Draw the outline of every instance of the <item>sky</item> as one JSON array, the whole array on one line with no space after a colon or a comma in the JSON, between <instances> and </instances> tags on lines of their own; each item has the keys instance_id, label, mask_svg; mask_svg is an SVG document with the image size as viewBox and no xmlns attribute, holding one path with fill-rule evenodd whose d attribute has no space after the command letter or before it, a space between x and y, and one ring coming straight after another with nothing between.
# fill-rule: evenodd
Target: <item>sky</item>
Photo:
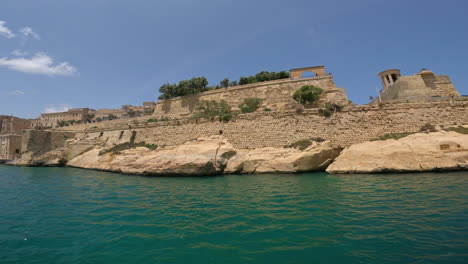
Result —
<instances>
[{"instance_id":1,"label":"sky","mask_svg":"<svg viewBox=\"0 0 468 264\"><path fill-rule=\"evenodd\" d=\"M333 73L336 85L346 89L349 99L358 104L369 103L369 96L376 96L376 88L382 86L377 73L386 69L399 68L403 76L414 74L423 68L431 69L437 74L450 75L452 81L461 94L468 95L468 1L464 0L360 0L356 1L342 0L167 0L0 0L0 113L34 119L42 113L84 107L96 109L121 107L126 104L141 105L143 101L157 101L159 86L166 84L205 75L213 86L226 77L232 80L262 71L278 71L310 66L325 65L327 72Z\"/></svg>"}]
</instances>

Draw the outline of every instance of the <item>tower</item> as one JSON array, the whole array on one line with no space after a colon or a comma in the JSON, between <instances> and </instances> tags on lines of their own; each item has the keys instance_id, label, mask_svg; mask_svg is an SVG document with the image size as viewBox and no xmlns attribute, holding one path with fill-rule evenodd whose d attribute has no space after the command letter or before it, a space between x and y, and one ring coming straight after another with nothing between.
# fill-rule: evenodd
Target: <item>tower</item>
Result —
<instances>
[{"instance_id":1,"label":"tower","mask_svg":"<svg viewBox=\"0 0 468 264\"><path fill-rule=\"evenodd\" d=\"M400 77L400 70L398 69L388 69L390 70L383 71L378 74L381 79L383 87L383 89L386 89L394 84Z\"/></svg>"}]
</instances>

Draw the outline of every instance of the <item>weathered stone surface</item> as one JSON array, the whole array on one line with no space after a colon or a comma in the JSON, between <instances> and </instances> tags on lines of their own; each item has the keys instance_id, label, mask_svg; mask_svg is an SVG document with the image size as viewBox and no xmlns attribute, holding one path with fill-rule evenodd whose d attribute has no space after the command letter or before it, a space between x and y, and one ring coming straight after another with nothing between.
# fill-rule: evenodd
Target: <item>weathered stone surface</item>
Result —
<instances>
[{"instance_id":1,"label":"weathered stone surface","mask_svg":"<svg viewBox=\"0 0 468 264\"><path fill-rule=\"evenodd\" d=\"M468 135L461 134L454 132L447 132L441 131L427 134L423 133L414 134L397 140L374 141L353 145L345 149L339 157L327 168L327 172L334 173L361 173L394 172L431 171L468 169Z\"/></svg>"},{"instance_id":2,"label":"weathered stone surface","mask_svg":"<svg viewBox=\"0 0 468 264\"><path fill-rule=\"evenodd\" d=\"M221 129L224 135L235 148L240 149L271 147L280 148L301 139L319 137L332 141L333 146L344 147L365 142L388 133L418 132L427 123L441 126L445 128L468 124L468 101L451 103L447 102L433 103L385 105L371 107L367 106L359 106L347 107L328 118L318 115L317 109L305 109L304 113L298 114L294 111L260 112L235 116L229 123L213 122L202 120L178 120L166 122L147 122L148 116L131 119L126 119L59 128L63 130L76 130L77 134L86 134L90 137L98 138L102 133L101 140L128 142L133 130L137 132L135 142L145 141L146 143L160 145L180 145L187 141L218 134ZM120 136L124 130L122 139Z\"/></svg>"},{"instance_id":3,"label":"weathered stone surface","mask_svg":"<svg viewBox=\"0 0 468 264\"><path fill-rule=\"evenodd\" d=\"M321 143L315 143L304 151L287 148L266 148L251 150L237 150L223 137L213 136L209 138L200 138L194 141L190 141L176 147L166 147L152 151L144 147L140 147L123 151L119 153L98 154L104 148L98 147L74 158L66 164L69 166L144 175L159 175L163 176L182 175L204 176L208 175L242 173L289 173L324 170L338 154L339 150L333 149L329 141Z\"/></svg>"},{"instance_id":4,"label":"weathered stone surface","mask_svg":"<svg viewBox=\"0 0 468 264\"><path fill-rule=\"evenodd\" d=\"M339 150L333 149L329 141L321 143L315 143L303 151L297 149L287 148L272 148L272 147L249 150L239 150L235 156L229 160L228 164L225 171L226 174L233 173L291 173L323 170L336 158L339 153Z\"/></svg>"},{"instance_id":5,"label":"weathered stone surface","mask_svg":"<svg viewBox=\"0 0 468 264\"><path fill-rule=\"evenodd\" d=\"M9 164L19 166L61 166L65 165L66 160L64 158L64 152L63 148L61 149L57 149L42 153L34 153L29 151L22 154L20 159L12 161L6 163Z\"/></svg>"},{"instance_id":6,"label":"weathered stone surface","mask_svg":"<svg viewBox=\"0 0 468 264\"><path fill-rule=\"evenodd\" d=\"M113 153L108 153L101 156L98 153L103 149L99 148L94 149L76 157L68 162L68 166L119 172L144 175L160 175L164 176L177 175L189 175L198 176L213 175L221 173L226 165L228 159L234 155L235 151L230 143L225 138L215 136L210 138L200 138L195 141L191 141L176 147L166 147L152 151L144 147L140 147L123 151L117 154Z\"/></svg>"}]
</instances>

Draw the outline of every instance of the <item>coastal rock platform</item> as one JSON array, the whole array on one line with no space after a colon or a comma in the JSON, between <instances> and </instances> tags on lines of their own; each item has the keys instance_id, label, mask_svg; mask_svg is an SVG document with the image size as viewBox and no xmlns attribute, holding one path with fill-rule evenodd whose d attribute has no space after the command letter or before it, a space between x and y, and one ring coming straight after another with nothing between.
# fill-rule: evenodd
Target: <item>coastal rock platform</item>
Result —
<instances>
[{"instance_id":1,"label":"coastal rock platform","mask_svg":"<svg viewBox=\"0 0 468 264\"><path fill-rule=\"evenodd\" d=\"M327 172L336 174L343 173L370 173L393 172L412 172L435 171L451 171L468 169L468 135L455 132L440 131L431 133L421 133L413 134L397 140L391 139L380 141L372 141L353 145L343 150L339 157L327 168Z\"/></svg>"}]
</instances>

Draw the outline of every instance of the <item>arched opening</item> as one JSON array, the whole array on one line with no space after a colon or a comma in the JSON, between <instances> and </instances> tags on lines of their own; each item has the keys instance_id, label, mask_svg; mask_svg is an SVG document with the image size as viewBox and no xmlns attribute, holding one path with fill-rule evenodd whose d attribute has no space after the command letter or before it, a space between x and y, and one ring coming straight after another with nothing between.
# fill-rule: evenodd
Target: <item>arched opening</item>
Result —
<instances>
[{"instance_id":1,"label":"arched opening","mask_svg":"<svg viewBox=\"0 0 468 264\"><path fill-rule=\"evenodd\" d=\"M18 150L17 148L15 151L16 154L19 154L20 152L19 148Z\"/></svg>"},{"instance_id":2,"label":"arched opening","mask_svg":"<svg viewBox=\"0 0 468 264\"><path fill-rule=\"evenodd\" d=\"M301 78L312 78L317 76L317 74L311 71L306 71L301 74Z\"/></svg>"}]
</instances>

